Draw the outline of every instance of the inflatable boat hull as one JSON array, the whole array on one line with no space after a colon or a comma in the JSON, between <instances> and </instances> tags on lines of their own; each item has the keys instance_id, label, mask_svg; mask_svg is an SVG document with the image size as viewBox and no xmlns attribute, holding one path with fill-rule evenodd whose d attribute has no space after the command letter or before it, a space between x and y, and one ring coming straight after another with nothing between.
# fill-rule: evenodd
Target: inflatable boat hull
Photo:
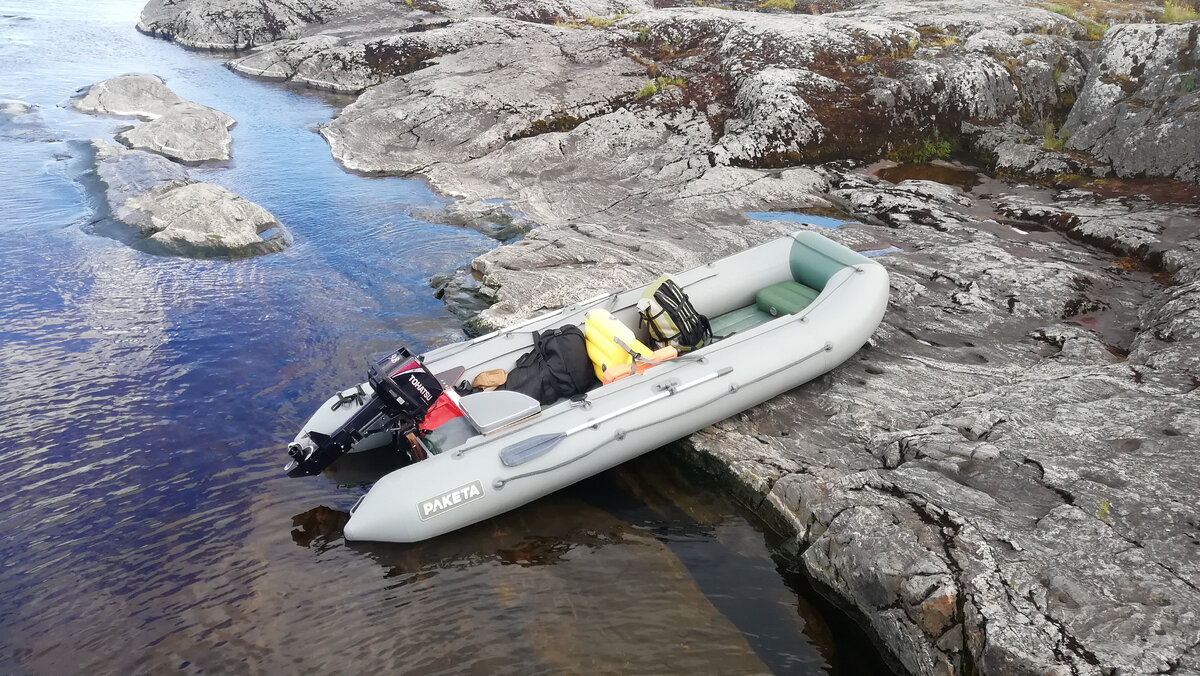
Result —
<instances>
[{"instance_id":1,"label":"inflatable boat hull","mask_svg":"<svg viewBox=\"0 0 1200 676\"><path fill-rule=\"evenodd\" d=\"M674 276L702 314L735 318L757 316L757 325L742 329L682 358L591 391L584 402L560 401L526 421L486 435L477 435L459 446L383 476L354 507L344 530L346 539L410 542L431 538L508 511L678 439L778 395L823 374L852 356L878 327L888 300L888 275L879 264L813 233L801 232ZM434 372L465 366L467 374L510 363L531 344L531 332L569 324L583 324L589 310L600 306L637 327L636 303L643 289L639 288L586 301L472 341L445 346L424 354L425 365ZM755 309L755 290L794 278L820 291L815 300L798 312L764 318L761 293ZM525 462L512 462L513 450L538 446L539 453ZM335 424L337 416L325 417L321 424Z\"/></svg>"}]
</instances>

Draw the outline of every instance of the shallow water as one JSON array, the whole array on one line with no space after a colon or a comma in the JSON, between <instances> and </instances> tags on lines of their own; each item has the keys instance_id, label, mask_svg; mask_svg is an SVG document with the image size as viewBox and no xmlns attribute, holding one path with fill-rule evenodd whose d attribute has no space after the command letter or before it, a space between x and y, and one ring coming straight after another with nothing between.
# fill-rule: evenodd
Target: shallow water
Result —
<instances>
[{"instance_id":1,"label":"shallow water","mask_svg":"<svg viewBox=\"0 0 1200 676\"><path fill-rule=\"evenodd\" d=\"M835 229L852 222L847 220L820 215L797 212L781 211L768 211L766 212L743 212L746 216L752 219L762 221L784 221L830 229Z\"/></svg>"},{"instance_id":2,"label":"shallow water","mask_svg":"<svg viewBox=\"0 0 1200 676\"><path fill-rule=\"evenodd\" d=\"M141 2L0 2L0 98L35 105L31 113L0 100L0 419L5 425L0 450L0 673L268 672L461 671L581 672L591 670L858 673L882 668L861 637L780 564L766 535L715 492L678 473L667 455L657 454L496 519L418 546L347 544L340 535L345 513L382 469L369 457L328 477L296 481L282 476L282 444L332 390L360 380L365 360L405 343L420 351L461 336L457 322L431 294L427 279L462 265L495 243L469 230L420 222L407 213L441 201L419 182L354 176L341 171L312 127L336 115L335 100L234 75L215 56L188 52L132 30ZM284 253L239 261L199 261L150 255L127 245L123 229L107 221L90 170L87 138L106 138L131 121L81 115L68 106L75 89L135 70L160 74L177 93L235 116L233 161L192 170L198 178L222 185L273 211L297 242Z\"/></svg>"}]
</instances>

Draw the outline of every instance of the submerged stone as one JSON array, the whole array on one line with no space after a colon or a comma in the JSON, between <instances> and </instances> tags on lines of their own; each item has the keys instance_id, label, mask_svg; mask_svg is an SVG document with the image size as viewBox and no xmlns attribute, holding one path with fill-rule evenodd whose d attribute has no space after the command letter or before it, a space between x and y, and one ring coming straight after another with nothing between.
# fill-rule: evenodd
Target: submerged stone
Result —
<instances>
[{"instance_id":1,"label":"submerged stone","mask_svg":"<svg viewBox=\"0 0 1200 676\"><path fill-rule=\"evenodd\" d=\"M115 146L94 139L96 173L104 185L107 203L114 218L138 230L152 251L192 257L241 257L280 251L292 243L290 234L267 210L216 185L193 181L183 167L152 153Z\"/></svg>"}]
</instances>

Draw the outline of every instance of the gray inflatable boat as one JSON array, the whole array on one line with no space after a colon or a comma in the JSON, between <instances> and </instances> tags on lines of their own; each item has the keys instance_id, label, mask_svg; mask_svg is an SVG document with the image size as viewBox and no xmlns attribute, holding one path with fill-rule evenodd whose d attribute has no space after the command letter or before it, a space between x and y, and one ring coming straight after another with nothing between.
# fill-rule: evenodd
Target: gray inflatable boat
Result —
<instances>
[{"instance_id":1,"label":"gray inflatable boat","mask_svg":"<svg viewBox=\"0 0 1200 676\"><path fill-rule=\"evenodd\" d=\"M724 337L700 349L578 396L545 406L525 395L506 391L481 392L460 398L461 417L420 440L410 435L418 460L380 478L353 508L343 533L348 540L411 542L427 539L506 512L738 413L827 372L853 355L879 326L889 298L888 273L875 262L815 233L799 232L673 276L698 311L710 318L714 335ZM589 310L604 309L638 332L638 303L645 286L586 300L470 341L443 346L418 356L401 350L371 368L368 382L332 396L311 418L289 446L291 477L318 473L344 452L360 451L396 442L397 423L428 409L436 392L488 369L510 369L533 344L533 333L572 324L583 326Z\"/></svg>"}]
</instances>

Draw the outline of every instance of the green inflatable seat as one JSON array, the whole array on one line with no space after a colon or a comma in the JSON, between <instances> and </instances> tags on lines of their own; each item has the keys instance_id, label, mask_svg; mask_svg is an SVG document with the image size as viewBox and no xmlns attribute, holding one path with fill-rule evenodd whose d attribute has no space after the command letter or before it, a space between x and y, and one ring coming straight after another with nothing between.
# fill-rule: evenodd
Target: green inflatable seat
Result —
<instances>
[{"instance_id":1,"label":"green inflatable seat","mask_svg":"<svg viewBox=\"0 0 1200 676\"><path fill-rule=\"evenodd\" d=\"M759 309L756 305L750 305L711 319L710 323L714 336L727 337L736 333L743 332L770 321L773 317Z\"/></svg>"},{"instance_id":2,"label":"green inflatable seat","mask_svg":"<svg viewBox=\"0 0 1200 676\"><path fill-rule=\"evenodd\" d=\"M820 293L815 289L794 281L784 281L760 290L756 296L756 305L758 309L772 316L779 316L798 312L809 306Z\"/></svg>"}]
</instances>

